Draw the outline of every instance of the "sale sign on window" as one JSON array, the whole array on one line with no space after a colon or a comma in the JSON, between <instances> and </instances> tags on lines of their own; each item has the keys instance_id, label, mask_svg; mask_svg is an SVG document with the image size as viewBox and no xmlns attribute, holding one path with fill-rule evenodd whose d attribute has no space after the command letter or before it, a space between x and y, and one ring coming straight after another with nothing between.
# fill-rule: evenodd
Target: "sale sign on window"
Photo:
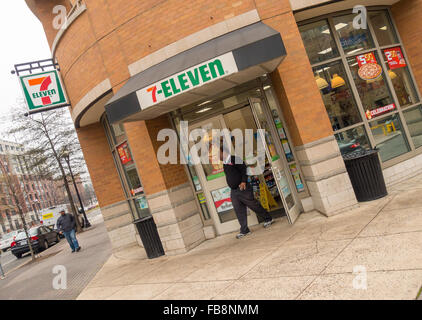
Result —
<instances>
[{"instance_id":1,"label":"sale sign on window","mask_svg":"<svg viewBox=\"0 0 422 320\"><path fill-rule=\"evenodd\" d=\"M372 53L363 54L356 57L357 61L359 65L359 68L366 64L371 63L377 64L376 58L375 57L373 53L371 52Z\"/></svg>"},{"instance_id":2,"label":"sale sign on window","mask_svg":"<svg viewBox=\"0 0 422 320\"><path fill-rule=\"evenodd\" d=\"M132 161L128 148L127 142L124 143L117 147L117 150L119 154L120 159L122 164L125 164L131 161Z\"/></svg>"},{"instance_id":3,"label":"sale sign on window","mask_svg":"<svg viewBox=\"0 0 422 320\"><path fill-rule=\"evenodd\" d=\"M393 48L385 49L384 52L386 58L388 62L390 69L395 69L399 68L404 67L407 65L400 47L395 47Z\"/></svg>"}]
</instances>

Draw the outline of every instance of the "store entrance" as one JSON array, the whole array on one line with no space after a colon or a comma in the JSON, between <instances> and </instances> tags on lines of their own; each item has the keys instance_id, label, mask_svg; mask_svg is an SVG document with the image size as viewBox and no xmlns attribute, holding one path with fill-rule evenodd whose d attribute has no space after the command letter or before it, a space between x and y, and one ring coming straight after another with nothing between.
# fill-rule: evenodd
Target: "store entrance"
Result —
<instances>
[{"instance_id":1,"label":"store entrance","mask_svg":"<svg viewBox=\"0 0 422 320\"><path fill-rule=\"evenodd\" d=\"M288 172L287 163L283 157L277 154L275 144L278 140L272 138L275 133L270 125L271 121L263 103L260 98L250 98L249 102L235 109L189 126L189 131L200 128L204 129L208 134L207 138L212 137L212 129L227 129L231 132L236 129L241 130L244 134L246 129L252 129L255 140L253 145L254 157L250 159L243 159L248 166L248 181L252 186L255 198L267 209L274 218L286 216L291 224L299 214L299 210L293 190ZM204 187L205 197L218 235L239 230L239 225L230 198L230 189L227 185L222 163L214 164L197 164L195 168L201 183ZM265 161L264 171L258 170L252 163L256 163L258 134L264 142L265 154L261 161ZM252 226L261 222L254 212L248 210L248 224ZM258 129L265 129L265 134L258 130Z\"/></svg>"}]
</instances>

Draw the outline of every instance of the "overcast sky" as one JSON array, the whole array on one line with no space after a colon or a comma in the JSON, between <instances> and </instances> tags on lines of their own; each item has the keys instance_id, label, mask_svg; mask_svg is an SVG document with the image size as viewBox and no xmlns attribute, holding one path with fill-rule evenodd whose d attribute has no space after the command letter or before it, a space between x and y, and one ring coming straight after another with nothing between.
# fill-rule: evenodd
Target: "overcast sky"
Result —
<instances>
[{"instance_id":1,"label":"overcast sky","mask_svg":"<svg viewBox=\"0 0 422 320\"><path fill-rule=\"evenodd\" d=\"M0 61L0 82L1 86L0 93L0 138L2 137L1 133L4 129L5 125L5 117L16 102L17 98L22 98L22 92L16 75L12 75L10 71L14 69L14 64L22 63L44 59L51 58L51 52L49 47L41 24L39 21L27 6L24 0L7 1L7 10L0 10L0 26L2 42L2 46Z\"/></svg>"}]
</instances>

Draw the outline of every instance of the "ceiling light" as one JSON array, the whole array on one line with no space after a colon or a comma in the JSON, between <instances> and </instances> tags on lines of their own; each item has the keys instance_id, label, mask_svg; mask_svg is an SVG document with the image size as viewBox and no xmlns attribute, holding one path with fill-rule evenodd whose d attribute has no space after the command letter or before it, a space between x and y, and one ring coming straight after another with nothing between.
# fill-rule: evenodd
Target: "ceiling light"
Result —
<instances>
[{"instance_id":1,"label":"ceiling light","mask_svg":"<svg viewBox=\"0 0 422 320\"><path fill-rule=\"evenodd\" d=\"M195 112L198 113L202 113L212 109L211 107L206 107L197 111Z\"/></svg>"},{"instance_id":2,"label":"ceiling light","mask_svg":"<svg viewBox=\"0 0 422 320\"><path fill-rule=\"evenodd\" d=\"M322 51L318 52L318 54L326 54L332 51L332 48L327 48L329 49L326 49Z\"/></svg>"},{"instance_id":3,"label":"ceiling light","mask_svg":"<svg viewBox=\"0 0 422 320\"><path fill-rule=\"evenodd\" d=\"M385 31L387 30L387 26L384 26L378 29Z\"/></svg>"},{"instance_id":4,"label":"ceiling light","mask_svg":"<svg viewBox=\"0 0 422 320\"><path fill-rule=\"evenodd\" d=\"M326 80L322 78L318 75L316 77L315 75L315 80L319 89L321 90L327 88L328 86L328 84Z\"/></svg>"},{"instance_id":5,"label":"ceiling light","mask_svg":"<svg viewBox=\"0 0 422 320\"><path fill-rule=\"evenodd\" d=\"M335 29L338 30L339 30L347 26L349 24L343 23L339 23L335 25Z\"/></svg>"},{"instance_id":6,"label":"ceiling light","mask_svg":"<svg viewBox=\"0 0 422 320\"><path fill-rule=\"evenodd\" d=\"M265 86L264 85L263 89L266 90L272 87L269 85Z\"/></svg>"},{"instance_id":7,"label":"ceiling light","mask_svg":"<svg viewBox=\"0 0 422 320\"><path fill-rule=\"evenodd\" d=\"M337 88L342 86L345 85L345 80L341 77L337 75L339 74L334 74L332 79L331 82L331 87L333 88Z\"/></svg>"},{"instance_id":8,"label":"ceiling light","mask_svg":"<svg viewBox=\"0 0 422 320\"><path fill-rule=\"evenodd\" d=\"M199 104L197 105L200 106L201 106L208 103L212 102L212 100L208 100L203 102Z\"/></svg>"},{"instance_id":9,"label":"ceiling light","mask_svg":"<svg viewBox=\"0 0 422 320\"><path fill-rule=\"evenodd\" d=\"M363 50L363 48L358 48L360 49L356 49L349 52L346 54L352 54L359 51Z\"/></svg>"}]
</instances>

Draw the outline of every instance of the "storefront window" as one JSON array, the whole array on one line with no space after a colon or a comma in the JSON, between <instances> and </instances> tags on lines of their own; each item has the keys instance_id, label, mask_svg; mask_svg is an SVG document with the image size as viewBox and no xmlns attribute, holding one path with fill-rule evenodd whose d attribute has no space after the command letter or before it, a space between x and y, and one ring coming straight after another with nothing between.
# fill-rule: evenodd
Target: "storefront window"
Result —
<instances>
[{"instance_id":1,"label":"storefront window","mask_svg":"<svg viewBox=\"0 0 422 320\"><path fill-rule=\"evenodd\" d=\"M387 11L378 11L374 12L371 12L369 15L374 32L379 45L384 46L393 44L398 43L398 39L390 19L386 12Z\"/></svg>"},{"instance_id":2,"label":"storefront window","mask_svg":"<svg viewBox=\"0 0 422 320\"><path fill-rule=\"evenodd\" d=\"M148 204L136 167L124 129L123 125L110 125L107 120L106 116L103 116L102 122L105 129L107 138L114 158L116 167L126 195L127 200L131 209L134 221L140 218L146 217L151 215Z\"/></svg>"},{"instance_id":3,"label":"storefront window","mask_svg":"<svg viewBox=\"0 0 422 320\"><path fill-rule=\"evenodd\" d=\"M416 148L422 146L422 106L419 106L415 108L412 108L403 112L404 117L406 121L410 134L411 137Z\"/></svg>"},{"instance_id":4,"label":"storefront window","mask_svg":"<svg viewBox=\"0 0 422 320\"><path fill-rule=\"evenodd\" d=\"M124 129L123 124L115 124L110 126L113 134L113 139L115 144L119 144L123 142L126 138Z\"/></svg>"},{"instance_id":5,"label":"storefront window","mask_svg":"<svg viewBox=\"0 0 422 320\"><path fill-rule=\"evenodd\" d=\"M414 107L422 100L413 81L412 70L404 54L404 50L388 10L368 7L367 29L353 28L353 20L358 16L354 14L330 14L319 22L301 23L299 28L306 48L314 46L318 42L325 43L329 34L336 40L331 52L338 52L338 55L316 59L314 51L306 50L313 68L315 80L319 88L341 151L344 154L360 148L379 148L382 161L387 161L420 146L422 142L419 133L421 124L420 107ZM305 31L314 29L318 26L328 26L329 31L313 32L312 38ZM333 91L333 81L337 85L337 89ZM411 146L407 143L410 139L414 142ZM402 125L408 126L408 130L403 130ZM401 123L399 119L406 119L405 123Z\"/></svg>"},{"instance_id":6,"label":"storefront window","mask_svg":"<svg viewBox=\"0 0 422 320\"><path fill-rule=\"evenodd\" d=\"M336 62L320 66L313 68L314 75L329 116L333 130L335 131L362 121L354 98L350 88L344 68L341 62Z\"/></svg>"},{"instance_id":7,"label":"storefront window","mask_svg":"<svg viewBox=\"0 0 422 320\"><path fill-rule=\"evenodd\" d=\"M363 126L359 126L340 133L335 134L335 137L338 143L341 154L344 155L352 152L366 149L370 149L370 145Z\"/></svg>"},{"instance_id":8,"label":"storefront window","mask_svg":"<svg viewBox=\"0 0 422 320\"><path fill-rule=\"evenodd\" d=\"M300 27L301 36L305 45L306 50L311 63L315 63L323 61L338 56L338 52L333 38L330 30L328 26L328 22L325 20Z\"/></svg>"},{"instance_id":9,"label":"storefront window","mask_svg":"<svg viewBox=\"0 0 422 320\"><path fill-rule=\"evenodd\" d=\"M345 15L347 16L334 17L333 22L337 33L339 37L340 42L345 54L353 54L365 50L370 49L374 47L374 43L370 34L369 29L356 29L353 25L353 20L355 17L355 15Z\"/></svg>"},{"instance_id":10,"label":"storefront window","mask_svg":"<svg viewBox=\"0 0 422 320\"><path fill-rule=\"evenodd\" d=\"M371 52L366 54L351 57L347 59L351 71L367 118L367 120L385 113L390 112L396 109L392 96L384 78L385 77L376 52Z\"/></svg>"},{"instance_id":11,"label":"storefront window","mask_svg":"<svg viewBox=\"0 0 422 320\"><path fill-rule=\"evenodd\" d=\"M407 63L403 54L401 47L395 47L391 48L383 49L384 56L384 60L388 70L388 74L392 81L394 90L397 96L398 101L401 107L409 106L419 102L416 91L415 87L411 78Z\"/></svg>"},{"instance_id":12,"label":"storefront window","mask_svg":"<svg viewBox=\"0 0 422 320\"><path fill-rule=\"evenodd\" d=\"M377 120L370 122L371 131L374 138L376 147L380 150L380 154L382 161L386 161L396 157L409 151L410 150L408 144L404 135L398 114L397 113L393 115L379 120Z\"/></svg>"}]
</instances>

